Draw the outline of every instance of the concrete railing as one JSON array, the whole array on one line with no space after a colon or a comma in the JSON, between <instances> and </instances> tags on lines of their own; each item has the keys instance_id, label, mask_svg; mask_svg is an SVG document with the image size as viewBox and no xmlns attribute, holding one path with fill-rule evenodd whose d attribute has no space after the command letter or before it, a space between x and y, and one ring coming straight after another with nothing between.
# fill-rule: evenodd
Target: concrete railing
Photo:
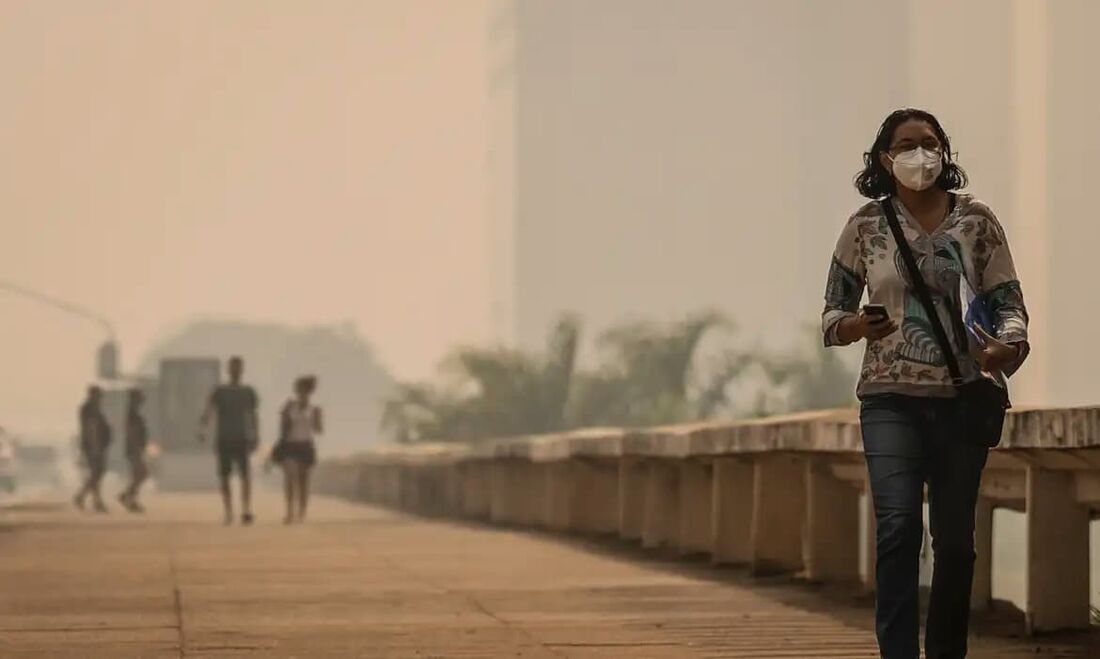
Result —
<instances>
[{"instance_id":1,"label":"concrete railing","mask_svg":"<svg viewBox=\"0 0 1100 659\"><path fill-rule=\"evenodd\" d=\"M857 415L851 410L808 413L734 423L710 423L640 430L596 429L517 439L458 444L384 445L354 457L322 463L316 482L325 492L419 514L458 517L572 533L616 535L647 547L670 549L685 555L708 555L715 564L746 564L756 574L794 572L811 581L862 581L873 588L874 520L864 497L867 487ZM1089 626L1089 523L1092 511L1100 508L1100 407L1063 409L1016 409L1007 418L1002 445L991 454L983 480L976 527L977 559L972 602L978 610L991 602L993 509L1004 506L1026 513L1026 618L1029 631L1081 628Z\"/></svg>"}]
</instances>

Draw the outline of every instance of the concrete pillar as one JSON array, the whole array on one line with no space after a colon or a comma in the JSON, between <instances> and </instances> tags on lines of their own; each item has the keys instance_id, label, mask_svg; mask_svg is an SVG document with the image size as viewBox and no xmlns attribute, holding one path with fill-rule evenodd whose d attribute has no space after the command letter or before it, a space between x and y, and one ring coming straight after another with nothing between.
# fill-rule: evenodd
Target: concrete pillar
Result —
<instances>
[{"instance_id":1,"label":"concrete pillar","mask_svg":"<svg viewBox=\"0 0 1100 659\"><path fill-rule=\"evenodd\" d=\"M1026 502L1028 559L1026 621L1029 633L1062 629L1086 629L1090 626L1089 567L1089 512L1086 506L1077 503L1073 472L1046 470L1031 464L1027 469Z\"/></svg>"},{"instance_id":2,"label":"concrete pillar","mask_svg":"<svg viewBox=\"0 0 1100 659\"><path fill-rule=\"evenodd\" d=\"M383 501L386 506L394 508L401 508L401 488L400 467L395 465L382 465Z\"/></svg>"},{"instance_id":3,"label":"concrete pillar","mask_svg":"<svg viewBox=\"0 0 1100 659\"><path fill-rule=\"evenodd\" d=\"M484 519L488 517L490 512L490 481L488 473L488 465L481 461L472 461L463 464L461 473L462 489L462 511L465 516L478 519Z\"/></svg>"},{"instance_id":4,"label":"concrete pillar","mask_svg":"<svg viewBox=\"0 0 1100 659\"><path fill-rule=\"evenodd\" d=\"M435 465L432 469L432 513L436 515L447 515L449 501L448 482L448 468L444 465Z\"/></svg>"},{"instance_id":5,"label":"concrete pillar","mask_svg":"<svg viewBox=\"0 0 1100 659\"><path fill-rule=\"evenodd\" d=\"M648 461L648 471L642 533L642 545L647 548L657 548L671 545L675 542L678 526L676 518L679 511L678 500L678 488L679 470L675 463L667 460L655 460Z\"/></svg>"},{"instance_id":6,"label":"concrete pillar","mask_svg":"<svg viewBox=\"0 0 1100 659\"><path fill-rule=\"evenodd\" d=\"M861 499L861 505L863 521L861 532L863 544L863 568L862 573L865 587L868 592L874 592L876 588L877 552L877 525L873 501L868 483L863 491L865 495Z\"/></svg>"},{"instance_id":7,"label":"concrete pillar","mask_svg":"<svg viewBox=\"0 0 1100 659\"><path fill-rule=\"evenodd\" d=\"M747 564L751 557L751 533L754 484L754 469L751 463L737 458L718 458L713 463L712 486L712 516L711 533L712 559L715 564Z\"/></svg>"},{"instance_id":8,"label":"concrete pillar","mask_svg":"<svg viewBox=\"0 0 1100 659\"><path fill-rule=\"evenodd\" d=\"M377 498L374 492L374 485L376 480L373 476L373 467L370 465L361 465L357 468L356 481L356 499L370 503L377 503Z\"/></svg>"},{"instance_id":9,"label":"concrete pillar","mask_svg":"<svg viewBox=\"0 0 1100 659\"><path fill-rule=\"evenodd\" d=\"M515 473L513 460L495 459L490 462L490 519L493 523L509 525L516 522L516 493L513 487Z\"/></svg>"},{"instance_id":10,"label":"concrete pillar","mask_svg":"<svg viewBox=\"0 0 1100 659\"><path fill-rule=\"evenodd\" d=\"M859 548L860 540L860 506L858 489L834 477L826 460L814 460L805 461L806 505L806 537L804 542L807 579L811 581L854 581L860 578Z\"/></svg>"},{"instance_id":11,"label":"concrete pillar","mask_svg":"<svg viewBox=\"0 0 1100 659\"><path fill-rule=\"evenodd\" d=\"M571 463L566 460L552 462L547 464L544 479L545 496L542 503L543 515L543 523L546 528L556 531L564 531L570 528L573 496L574 489Z\"/></svg>"},{"instance_id":12,"label":"concrete pillar","mask_svg":"<svg viewBox=\"0 0 1100 659\"><path fill-rule=\"evenodd\" d=\"M385 487L383 470L377 465L370 465L365 471L364 479L366 480L369 497L369 501L375 504L381 505L385 505Z\"/></svg>"},{"instance_id":13,"label":"concrete pillar","mask_svg":"<svg viewBox=\"0 0 1100 659\"><path fill-rule=\"evenodd\" d=\"M406 503L411 511L423 514L431 514L433 507L434 489L434 469L429 466L406 467L404 476L406 483L406 490L411 500Z\"/></svg>"},{"instance_id":14,"label":"concrete pillar","mask_svg":"<svg viewBox=\"0 0 1100 659\"><path fill-rule=\"evenodd\" d=\"M757 457L754 466L754 500L751 535L751 566L754 574L770 574L800 571L803 566L802 538L805 515L806 488L804 479L805 469L801 460L795 456L779 454L775 455L764 454Z\"/></svg>"},{"instance_id":15,"label":"concrete pillar","mask_svg":"<svg viewBox=\"0 0 1100 659\"><path fill-rule=\"evenodd\" d=\"M376 504L383 504L382 497L383 488L382 485L382 474L378 473L378 465L374 464L367 464L360 474L359 481L365 495L366 501Z\"/></svg>"},{"instance_id":16,"label":"concrete pillar","mask_svg":"<svg viewBox=\"0 0 1100 659\"><path fill-rule=\"evenodd\" d=\"M406 476L406 468L403 466L394 466L391 469L395 500L395 507L402 510L408 510L408 505L411 501L411 497L409 493L409 482Z\"/></svg>"},{"instance_id":17,"label":"concrete pillar","mask_svg":"<svg viewBox=\"0 0 1100 659\"><path fill-rule=\"evenodd\" d=\"M513 486L516 498L516 523L529 527L537 526L541 517L541 502L544 495L545 481L543 474L544 465L524 460L517 460L514 466Z\"/></svg>"},{"instance_id":18,"label":"concrete pillar","mask_svg":"<svg viewBox=\"0 0 1100 659\"><path fill-rule=\"evenodd\" d=\"M399 501L399 482L397 472L397 467L392 465L378 465L375 470L378 478L379 499L382 504L388 507L394 508L398 507Z\"/></svg>"},{"instance_id":19,"label":"concrete pillar","mask_svg":"<svg viewBox=\"0 0 1100 659\"><path fill-rule=\"evenodd\" d=\"M677 549L681 555L710 554L712 550L712 510L713 500L712 469L710 465L695 460L684 460L679 462L678 495L678 515Z\"/></svg>"},{"instance_id":20,"label":"concrete pillar","mask_svg":"<svg viewBox=\"0 0 1100 659\"><path fill-rule=\"evenodd\" d=\"M446 513L450 516L459 516L463 510L463 491L460 473L461 464L456 463L445 466L446 496Z\"/></svg>"},{"instance_id":21,"label":"concrete pillar","mask_svg":"<svg viewBox=\"0 0 1100 659\"><path fill-rule=\"evenodd\" d=\"M583 533L598 534L606 534L617 533L619 522L619 503L618 466L615 462L600 460L571 460L574 483L571 516L572 528Z\"/></svg>"},{"instance_id":22,"label":"concrete pillar","mask_svg":"<svg viewBox=\"0 0 1100 659\"><path fill-rule=\"evenodd\" d=\"M413 510L423 514L433 514L435 510L437 489L436 468L429 466L415 466L408 468L407 472L411 477L414 495Z\"/></svg>"},{"instance_id":23,"label":"concrete pillar","mask_svg":"<svg viewBox=\"0 0 1100 659\"><path fill-rule=\"evenodd\" d=\"M993 519L994 505L992 501L982 498L978 503L976 511L975 530L975 549L976 557L972 590L971 609L975 611L984 611L992 604L992 558L993 536Z\"/></svg>"},{"instance_id":24,"label":"concrete pillar","mask_svg":"<svg viewBox=\"0 0 1100 659\"><path fill-rule=\"evenodd\" d=\"M643 459L624 457L619 460L619 533L621 538L628 540L641 540L645 505L648 468Z\"/></svg>"},{"instance_id":25,"label":"concrete pillar","mask_svg":"<svg viewBox=\"0 0 1100 659\"><path fill-rule=\"evenodd\" d=\"M442 481L440 468L434 465L417 467L412 470L417 477L418 485L418 511L424 514L435 515L439 513L441 497Z\"/></svg>"},{"instance_id":26,"label":"concrete pillar","mask_svg":"<svg viewBox=\"0 0 1100 659\"><path fill-rule=\"evenodd\" d=\"M399 469L400 506L403 510L411 512L417 512L420 505L420 484L419 480L421 476L420 469L416 467L404 466Z\"/></svg>"}]
</instances>

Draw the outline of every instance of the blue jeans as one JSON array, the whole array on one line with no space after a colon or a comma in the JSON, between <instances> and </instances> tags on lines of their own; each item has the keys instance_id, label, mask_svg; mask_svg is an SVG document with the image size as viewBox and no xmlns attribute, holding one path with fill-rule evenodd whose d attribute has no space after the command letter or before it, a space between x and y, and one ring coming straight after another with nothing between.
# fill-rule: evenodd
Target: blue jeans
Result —
<instances>
[{"instance_id":1,"label":"blue jeans","mask_svg":"<svg viewBox=\"0 0 1100 659\"><path fill-rule=\"evenodd\" d=\"M926 659L961 659L966 656L971 589L973 576L975 511L981 476L989 450L980 444L961 441L953 429L954 400L888 395L865 397L860 411L862 435L877 526L876 605L876 631L882 659L919 659L919 558L923 537L923 515L924 487L927 482L934 566L925 635Z\"/></svg>"}]
</instances>

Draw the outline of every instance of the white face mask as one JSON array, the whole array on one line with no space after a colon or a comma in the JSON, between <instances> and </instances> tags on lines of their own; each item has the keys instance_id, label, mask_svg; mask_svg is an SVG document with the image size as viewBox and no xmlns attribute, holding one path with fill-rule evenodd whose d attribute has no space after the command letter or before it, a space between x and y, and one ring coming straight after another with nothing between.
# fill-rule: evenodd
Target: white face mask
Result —
<instances>
[{"instance_id":1,"label":"white face mask","mask_svg":"<svg viewBox=\"0 0 1100 659\"><path fill-rule=\"evenodd\" d=\"M895 178L905 187L915 191L922 191L930 187L938 178L942 171L943 163L940 154L922 147L916 147L892 158L892 172Z\"/></svg>"}]
</instances>

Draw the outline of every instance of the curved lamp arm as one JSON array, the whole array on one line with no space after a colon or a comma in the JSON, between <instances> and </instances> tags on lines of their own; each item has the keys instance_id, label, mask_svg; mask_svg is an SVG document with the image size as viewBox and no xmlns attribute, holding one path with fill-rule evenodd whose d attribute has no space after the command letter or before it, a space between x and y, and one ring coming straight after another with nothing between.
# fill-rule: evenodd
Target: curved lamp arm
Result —
<instances>
[{"instance_id":1,"label":"curved lamp arm","mask_svg":"<svg viewBox=\"0 0 1100 659\"><path fill-rule=\"evenodd\" d=\"M33 290L12 282L0 280L0 289L34 300L59 310L85 319L96 323L107 333L109 340L114 341L116 334L113 325L104 317L92 311L80 306Z\"/></svg>"}]
</instances>

